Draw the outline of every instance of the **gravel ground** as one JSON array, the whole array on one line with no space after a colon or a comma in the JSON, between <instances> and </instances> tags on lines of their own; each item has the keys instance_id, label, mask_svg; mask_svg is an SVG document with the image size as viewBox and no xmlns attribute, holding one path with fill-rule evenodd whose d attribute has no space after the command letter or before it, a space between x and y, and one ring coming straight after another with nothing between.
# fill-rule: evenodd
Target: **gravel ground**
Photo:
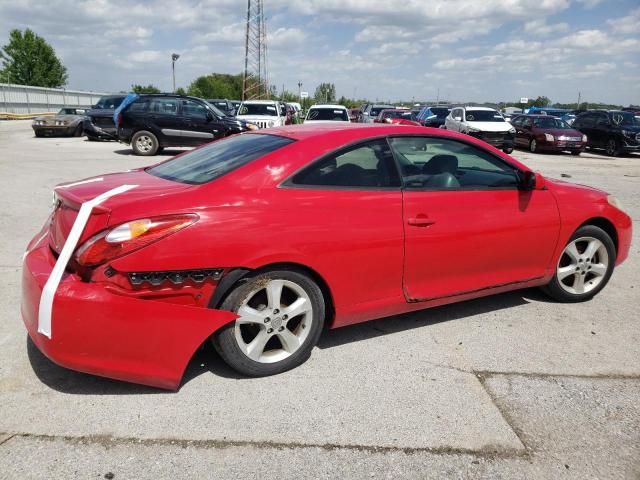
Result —
<instances>
[{"instance_id":1,"label":"gravel ground","mask_svg":"<svg viewBox=\"0 0 640 480\"><path fill-rule=\"evenodd\" d=\"M616 271L608 287L592 301L576 305L554 304L535 290L525 290L370 322L325 333L306 365L276 377L249 380L238 377L208 347L194 357L180 392L170 393L73 372L52 364L29 343L19 313L20 258L28 241L46 219L54 184L107 172L130 169L157 161L133 156L129 147L112 142L96 143L80 138L34 138L28 122L0 122L0 175L4 182L0 205L0 397L0 478L286 478L640 478L640 332L637 310L640 288L638 225L640 217L640 155L612 159L601 155L540 155L517 151L513 155L549 177L597 186L617 195L632 214L636 231L629 260Z\"/></svg>"}]
</instances>

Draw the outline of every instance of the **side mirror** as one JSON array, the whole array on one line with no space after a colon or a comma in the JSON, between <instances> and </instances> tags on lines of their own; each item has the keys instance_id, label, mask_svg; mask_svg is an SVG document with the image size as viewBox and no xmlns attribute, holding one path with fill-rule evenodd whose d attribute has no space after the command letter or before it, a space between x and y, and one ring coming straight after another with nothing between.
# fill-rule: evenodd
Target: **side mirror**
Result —
<instances>
[{"instance_id":1,"label":"side mirror","mask_svg":"<svg viewBox=\"0 0 640 480\"><path fill-rule=\"evenodd\" d=\"M207 121L211 121L214 120L214 117L212 113L213 112L207 111L206 116Z\"/></svg>"},{"instance_id":2,"label":"side mirror","mask_svg":"<svg viewBox=\"0 0 640 480\"><path fill-rule=\"evenodd\" d=\"M545 183L544 178L541 174L531 171L527 171L523 172L520 172L518 176L519 182L518 186L520 190L528 191L535 190L540 190L544 189Z\"/></svg>"}]
</instances>

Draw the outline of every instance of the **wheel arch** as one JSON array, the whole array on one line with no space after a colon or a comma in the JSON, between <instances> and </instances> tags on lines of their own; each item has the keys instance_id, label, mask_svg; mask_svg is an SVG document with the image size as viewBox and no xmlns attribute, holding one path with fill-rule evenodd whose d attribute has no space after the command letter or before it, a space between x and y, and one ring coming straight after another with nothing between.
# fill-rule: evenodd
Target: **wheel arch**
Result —
<instances>
[{"instance_id":1,"label":"wheel arch","mask_svg":"<svg viewBox=\"0 0 640 480\"><path fill-rule=\"evenodd\" d=\"M317 271L303 264L292 262L278 262L266 264L253 269L243 268L236 268L231 270L222 278L209 302L209 308L218 308L237 285L247 278L264 272L282 269L296 271L306 275L316 282L322 292L325 303L325 308L326 314L325 323L328 327L332 325L335 317L335 307L332 293L328 283Z\"/></svg>"},{"instance_id":2,"label":"wheel arch","mask_svg":"<svg viewBox=\"0 0 640 480\"><path fill-rule=\"evenodd\" d=\"M614 244L617 254L619 247L619 241L618 234L617 230L614 225L611 221L603 217L594 217L587 220L581 224L578 228L590 225L600 228L608 234L611 238Z\"/></svg>"}]
</instances>

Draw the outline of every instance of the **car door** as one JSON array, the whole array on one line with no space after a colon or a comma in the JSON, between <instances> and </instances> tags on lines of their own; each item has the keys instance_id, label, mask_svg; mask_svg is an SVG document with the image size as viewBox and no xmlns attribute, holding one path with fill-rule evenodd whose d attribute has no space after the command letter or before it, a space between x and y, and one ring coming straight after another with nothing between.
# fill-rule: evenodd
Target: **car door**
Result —
<instances>
[{"instance_id":1,"label":"car door","mask_svg":"<svg viewBox=\"0 0 640 480\"><path fill-rule=\"evenodd\" d=\"M485 150L462 141L433 137L398 137L390 139L392 149L401 166L403 181L403 212L405 232L405 247L403 287L407 301L428 301L543 278L549 266L558 237L560 225L558 209L554 198L549 190L519 190L515 167Z\"/></svg>"},{"instance_id":2,"label":"car door","mask_svg":"<svg viewBox=\"0 0 640 480\"><path fill-rule=\"evenodd\" d=\"M212 141L225 135L226 130L216 115L203 104L191 99L181 99L181 116L184 123L182 134L184 145L198 145Z\"/></svg>"},{"instance_id":3,"label":"car door","mask_svg":"<svg viewBox=\"0 0 640 480\"><path fill-rule=\"evenodd\" d=\"M594 135L596 113L586 113L578 116L574 123L574 128L575 128L587 136L588 139L587 142L589 146L596 146Z\"/></svg>"},{"instance_id":4,"label":"car door","mask_svg":"<svg viewBox=\"0 0 640 480\"><path fill-rule=\"evenodd\" d=\"M535 137L535 133L534 128L535 130L533 119L530 117L525 117L522 122L521 129L522 133L520 137L521 141L520 145L524 147L529 147L531 140Z\"/></svg>"},{"instance_id":5,"label":"car door","mask_svg":"<svg viewBox=\"0 0 640 480\"><path fill-rule=\"evenodd\" d=\"M151 97L147 111L144 117L146 121L146 127L154 133L162 146L178 145L182 145L182 122L179 113L179 102L178 98L172 97Z\"/></svg>"},{"instance_id":6,"label":"car door","mask_svg":"<svg viewBox=\"0 0 640 480\"><path fill-rule=\"evenodd\" d=\"M609 132L611 128L611 123L609 117L606 113L602 112L597 112L595 120L595 125L592 131L593 139L593 144L598 147L604 148L606 146L609 136Z\"/></svg>"},{"instance_id":7,"label":"car door","mask_svg":"<svg viewBox=\"0 0 640 480\"><path fill-rule=\"evenodd\" d=\"M521 146L525 144L525 133L523 129L523 122L526 118L521 116L511 120L511 125L515 128L516 132L514 142L516 146Z\"/></svg>"}]
</instances>

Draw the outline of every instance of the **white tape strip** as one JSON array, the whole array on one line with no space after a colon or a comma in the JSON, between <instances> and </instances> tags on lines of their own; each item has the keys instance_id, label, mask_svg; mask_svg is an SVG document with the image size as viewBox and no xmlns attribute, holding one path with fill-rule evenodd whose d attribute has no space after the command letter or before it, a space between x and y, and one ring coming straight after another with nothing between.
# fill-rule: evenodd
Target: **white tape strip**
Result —
<instances>
[{"instance_id":1,"label":"white tape strip","mask_svg":"<svg viewBox=\"0 0 640 480\"><path fill-rule=\"evenodd\" d=\"M71 256L75 250L78 242L94 207L111 197L135 188L138 185L123 185L106 192L82 204L81 207L54 267L43 289L39 305L38 324L38 332L50 338L52 337L52 327L51 322L53 301L58 287Z\"/></svg>"},{"instance_id":2,"label":"white tape strip","mask_svg":"<svg viewBox=\"0 0 640 480\"><path fill-rule=\"evenodd\" d=\"M76 182L58 186L58 188L67 188L79 185L96 182L103 181L104 177L95 177L89 179Z\"/></svg>"}]
</instances>

